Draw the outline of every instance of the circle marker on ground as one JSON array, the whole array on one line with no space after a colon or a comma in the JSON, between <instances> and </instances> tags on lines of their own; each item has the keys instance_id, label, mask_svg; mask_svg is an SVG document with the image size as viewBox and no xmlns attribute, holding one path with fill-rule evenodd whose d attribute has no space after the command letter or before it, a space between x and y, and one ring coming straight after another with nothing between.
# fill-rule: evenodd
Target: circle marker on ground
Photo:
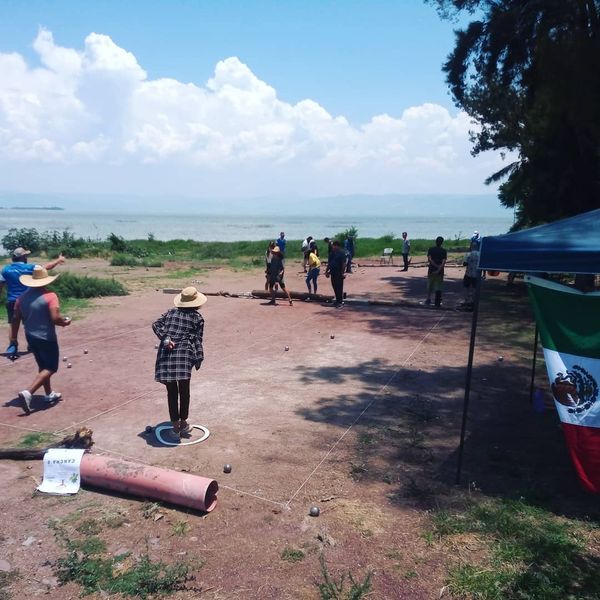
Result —
<instances>
[{"instance_id":1,"label":"circle marker on ground","mask_svg":"<svg viewBox=\"0 0 600 600\"><path fill-rule=\"evenodd\" d=\"M184 446L197 444L204 441L209 437L210 433L209 429L207 427L200 425L191 425L191 429L198 429L202 431L203 435L198 439L189 441L171 442L163 439L162 434L163 430L173 429L171 425L159 425L154 429L155 435L158 441L164 445L173 446Z\"/></svg>"}]
</instances>

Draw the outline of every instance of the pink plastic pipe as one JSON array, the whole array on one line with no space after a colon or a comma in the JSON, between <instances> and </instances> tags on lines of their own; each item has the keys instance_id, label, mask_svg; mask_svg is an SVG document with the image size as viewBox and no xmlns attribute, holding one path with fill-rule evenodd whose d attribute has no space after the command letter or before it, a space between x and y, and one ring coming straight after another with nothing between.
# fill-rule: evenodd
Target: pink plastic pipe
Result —
<instances>
[{"instance_id":1,"label":"pink plastic pipe","mask_svg":"<svg viewBox=\"0 0 600 600\"><path fill-rule=\"evenodd\" d=\"M211 512L215 507L217 502L218 484L216 480L195 475L162 468L149 466L104 456L84 454L81 461L80 470L82 483L146 498L160 500L202 511Z\"/></svg>"}]
</instances>

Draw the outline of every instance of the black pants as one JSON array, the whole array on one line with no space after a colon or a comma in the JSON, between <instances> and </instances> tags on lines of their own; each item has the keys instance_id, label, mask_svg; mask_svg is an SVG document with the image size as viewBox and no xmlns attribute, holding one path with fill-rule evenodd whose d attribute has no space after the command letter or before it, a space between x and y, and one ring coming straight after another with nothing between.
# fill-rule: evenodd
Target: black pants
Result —
<instances>
[{"instance_id":1,"label":"black pants","mask_svg":"<svg viewBox=\"0 0 600 600\"><path fill-rule=\"evenodd\" d=\"M409 261L408 263L409 254L402 254L404 264L404 268L403 270L407 271L408 269Z\"/></svg>"},{"instance_id":2,"label":"black pants","mask_svg":"<svg viewBox=\"0 0 600 600\"><path fill-rule=\"evenodd\" d=\"M167 389L170 420L174 422L181 420L187 420L189 414L190 394L190 379L164 383Z\"/></svg>"},{"instance_id":3,"label":"black pants","mask_svg":"<svg viewBox=\"0 0 600 600\"><path fill-rule=\"evenodd\" d=\"M341 304L343 301L343 284L344 282L343 273L335 273L331 272L330 275L332 287L335 295L335 300L336 304Z\"/></svg>"}]
</instances>

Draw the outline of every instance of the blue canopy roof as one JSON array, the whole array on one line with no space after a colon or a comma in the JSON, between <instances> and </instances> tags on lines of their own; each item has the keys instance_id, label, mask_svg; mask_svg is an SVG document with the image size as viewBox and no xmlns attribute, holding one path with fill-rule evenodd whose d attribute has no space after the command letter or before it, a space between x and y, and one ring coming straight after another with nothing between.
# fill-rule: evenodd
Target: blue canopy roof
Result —
<instances>
[{"instance_id":1,"label":"blue canopy roof","mask_svg":"<svg viewBox=\"0 0 600 600\"><path fill-rule=\"evenodd\" d=\"M592 211L536 227L504 235L484 237L482 241L479 268L483 270L559 273L600 273L600 208Z\"/></svg>"}]
</instances>

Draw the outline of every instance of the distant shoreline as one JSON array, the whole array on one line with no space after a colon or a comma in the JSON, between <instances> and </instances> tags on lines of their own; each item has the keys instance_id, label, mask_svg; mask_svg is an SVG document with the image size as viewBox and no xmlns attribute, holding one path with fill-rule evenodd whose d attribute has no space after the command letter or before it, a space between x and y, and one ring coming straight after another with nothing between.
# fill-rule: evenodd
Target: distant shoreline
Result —
<instances>
[{"instance_id":1,"label":"distant shoreline","mask_svg":"<svg viewBox=\"0 0 600 600\"><path fill-rule=\"evenodd\" d=\"M35 210L58 211L62 211L66 210L62 207L54 206L46 207L48 206L12 206L10 207L0 206L0 210Z\"/></svg>"}]
</instances>

